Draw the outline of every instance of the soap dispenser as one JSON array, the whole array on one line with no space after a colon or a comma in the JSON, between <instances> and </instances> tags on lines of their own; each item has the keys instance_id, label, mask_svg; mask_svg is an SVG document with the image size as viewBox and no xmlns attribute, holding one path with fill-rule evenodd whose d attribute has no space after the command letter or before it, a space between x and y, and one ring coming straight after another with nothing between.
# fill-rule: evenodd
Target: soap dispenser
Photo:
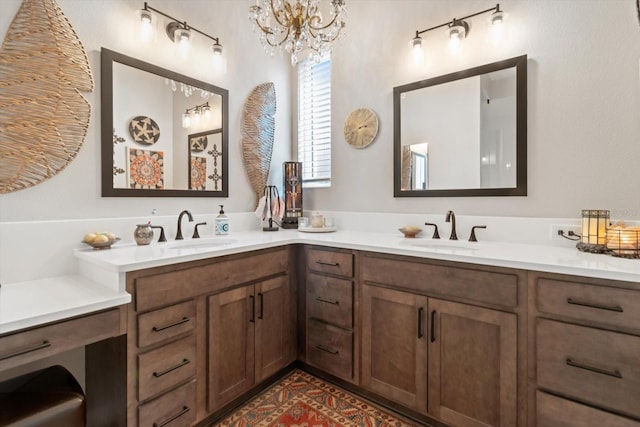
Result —
<instances>
[{"instance_id":1,"label":"soap dispenser","mask_svg":"<svg viewBox=\"0 0 640 427\"><path fill-rule=\"evenodd\" d=\"M225 213L223 209L223 205L219 205L220 209L219 215L215 219L215 235L227 235L229 232L229 225L228 218Z\"/></svg>"}]
</instances>

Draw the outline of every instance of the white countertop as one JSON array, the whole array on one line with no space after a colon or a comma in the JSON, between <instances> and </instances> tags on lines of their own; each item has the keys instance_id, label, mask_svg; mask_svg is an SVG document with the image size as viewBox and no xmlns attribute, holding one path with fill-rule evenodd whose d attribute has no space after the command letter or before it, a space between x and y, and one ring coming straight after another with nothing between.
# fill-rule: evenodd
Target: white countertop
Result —
<instances>
[{"instance_id":1,"label":"white countertop","mask_svg":"<svg viewBox=\"0 0 640 427\"><path fill-rule=\"evenodd\" d=\"M154 267L293 244L307 244L477 264L636 282L640 282L640 260L619 258L608 255L583 253L572 247L566 247L498 242L492 241L472 243L465 241L434 240L426 238L407 239L398 233L375 233L338 230L330 233L305 233L294 230L280 230L276 232L249 231L232 233L228 235L176 242L156 243L146 246L117 243L109 250L77 249L75 253L78 263L78 274L2 285L0 289L0 334L27 328L129 303L132 297L125 290L127 272Z\"/></svg>"},{"instance_id":2,"label":"white countertop","mask_svg":"<svg viewBox=\"0 0 640 427\"><path fill-rule=\"evenodd\" d=\"M434 259L575 275L607 279L640 282L640 260L619 258L608 255L583 253L572 247L509 243L491 241L473 243L465 241L434 240L426 238L405 239L400 233L375 233L338 230L330 233L305 233L294 230L281 230L274 232L251 231L231 233L227 236L220 236L177 242L155 243L148 246L124 245L117 244L110 250L80 249L75 253L80 261L97 269L101 273L94 276L95 281L107 274L119 275L122 287L124 272L232 254L298 243L309 244ZM178 245L206 245L208 242L225 244L186 248Z\"/></svg>"},{"instance_id":3,"label":"white countertop","mask_svg":"<svg viewBox=\"0 0 640 427\"><path fill-rule=\"evenodd\" d=\"M0 334L40 325L125 304L131 302L131 296L125 292L118 292L78 275L74 275L7 284L3 284L0 288Z\"/></svg>"}]
</instances>

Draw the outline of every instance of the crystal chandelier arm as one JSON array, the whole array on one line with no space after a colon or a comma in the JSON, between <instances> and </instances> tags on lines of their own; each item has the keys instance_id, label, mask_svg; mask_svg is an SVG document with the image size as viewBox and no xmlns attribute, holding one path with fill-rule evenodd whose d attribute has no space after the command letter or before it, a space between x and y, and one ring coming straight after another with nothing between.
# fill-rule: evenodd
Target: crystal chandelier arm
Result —
<instances>
[{"instance_id":1,"label":"crystal chandelier arm","mask_svg":"<svg viewBox=\"0 0 640 427\"><path fill-rule=\"evenodd\" d=\"M317 13L317 7L310 7L310 0L307 0L307 15L308 27L312 30L321 31L328 28L335 23L339 15L337 6L333 4L334 11L333 18L330 22L323 26L315 26L314 23L316 22L321 25L321 17ZM309 15L311 10L313 10L313 15Z\"/></svg>"},{"instance_id":2,"label":"crystal chandelier arm","mask_svg":"<svg viewBox=\"0 0 640 427\"><path fill-rule=\"evenodd\" d=\"M273 3L273 0L270 0L270 6L274 17L277 23L281 26L286 27L290 27L293 15L290 4L287 2L284 3L284 10L276 10ZM284 14L285 22L281 21L280 14Z\"/></svg>"}]
</instances>

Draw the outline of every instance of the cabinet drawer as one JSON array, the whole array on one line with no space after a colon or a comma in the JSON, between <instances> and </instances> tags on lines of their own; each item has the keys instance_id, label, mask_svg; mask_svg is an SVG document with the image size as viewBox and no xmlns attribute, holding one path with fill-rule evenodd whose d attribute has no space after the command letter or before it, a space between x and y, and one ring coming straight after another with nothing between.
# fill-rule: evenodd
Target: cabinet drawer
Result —
<instances>
[{"instance_id":1,"label":"cabinet drawer","mask_svg":"<svg viewBox=\"0 0 640 427\"><path fill-rule=\"evenodd\" d=\"M352 332L343 330L327 324L309 319L308 325L307 348L307 361L308 363L344 379L351 379L353 372L353 336Z\"/></svg>"},{"instance_id":2,"label":"cabinet drawer","mask_svg":"<svg viewBox=\"0 0 640 427\"><path fill-rule=\"evenodd\" d=\"M192 300L184 303L175 305L143 314L138 316L138 346L143 347L158 343L175 337L193 331L195 326L195 304Z\"/></svg>"},{"instance_id":3,"label":"cabinet drawer","mask_svg":"<svg viewBox=\"0 0 640 427\"><path fill-rule=\"evenodd\" d=\"M307 267L309 270L323 273L328 273L348 277L353 277L353 254L349 253L326 250L314 249L309 248L306 253Z\"/></svg>"},{"instance_id":4,"label":"cabinet drawer","mask_svg":"<svg viewBox=\"0 0 640 427\"><path fill-rule=\"evenodd\" d=\"M199 295L216 292L238 284L247 283L286 272L288 267L288 249L273 251L243 254L242 258L214 262L210 264L150 275L146 272L139 278L134 272L135 294L136 311L142 312L187 300Z\"/></svg>"},{"instance_id":5,"label":"cabinet drawer","mask_svg":"<svg viewBox=\"0 0 640 427\"><path fill-rule=\"evenodd\" d=\"M538 310L543 313L564 316L583 321L590 321L609 326L629 328L640 330L640 309L640 292L636 291L542 278L537 280L537 298Z\"/></svg>"},{"instance_id":6,"label":"cabinet drawer","mask_svg":"<svg viewBox=\"0 0 640 427\"><path fill-rule=\"evenodd\" d=\"M640 422L635 421L568 400L538 391L537 394L537 410L536 423L537 427L601 427L605 426L628 427L640 427Z\"/></svg>"},{"instance_id":7,"label":"cabinet drawer","mask_svg":"<svg viewBox=\"0 0 640 427\"><path fill-rule=\"evenodd\" d=\"M190 426L196 420L195 393L196 385L195 381L178 388L158 398L140 406L138 409L139 418L138 427L167 427Z\"/></svg>"},{"instance_id":8,"label":"cabinet drawer","mask_svg":"<svg viewBox=\"0 0 640 427\"><path fill-rule=\"evenodd\" d=\"M408 261L367 255L362 257L362 277L365 282L392 285L397 287L435 295L454 297L508 307L516 307L518 303L518 275L496 272L431 264L414 261Z\"/></svg>"},{"instance_id":9,"label":"cabinet drawer","mask_svg":"<svg viewBox=\"0 0 640 427\"><path fill-rule=\"evenodd\" d=\"M24 331L0 337L0 370L8 369L17 366L72 349L80 347L109 338L120 335L120 308L106 311Z\"/></svg>"},{"instance_id":10,"label":"cabinet drawer","mask_svg":"<svg viewBox=\"0 0 640 427\"><path fill-rule=\"evenodd\" d=\"M640 352L640 337L542 319L537 320L537 345L536 352L538 372L537 377L539 387L629 415L640 416L640 367L638 356Z\"/></svg>"},{"instance_id":11,"label":"cabinet drawer","mask_svg":"<svg viewBox=\"0 0 640 427\"><path fill-rule=\"evenodd\" d=\"M307 308L309 316L347 329L352 327L353 323L352 317L353 293L353 283L351 280L341 279L311 273L307 275Z\"/></svg>"},{"instance_id":12,"label":"cabinet drawer","mask_svg":"<svg viewBox=\"0 0 640 427\"><path fill-rule=\"evenodd\" d=\"M141 401L147 399L193 377L195 373L196 364L195 353L196 355L195 339L192 337L161 347L138 356L139 383L138 398Z\"/></svg>"}]
</instances>

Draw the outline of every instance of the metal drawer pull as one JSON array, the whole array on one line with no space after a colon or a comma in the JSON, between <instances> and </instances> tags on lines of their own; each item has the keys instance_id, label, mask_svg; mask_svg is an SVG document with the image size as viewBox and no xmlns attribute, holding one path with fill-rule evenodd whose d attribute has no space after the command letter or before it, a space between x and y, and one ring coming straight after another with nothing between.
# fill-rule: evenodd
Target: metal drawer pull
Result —
<instances>
[{"instance_id":1,"label":"metal drawer pull","mask_svg":"<svg viewBox=\"0 0 640 427\"><path fill-rule=\"evenodd\" d=\"M436 318L436 314L437 314L436 310L434 310L431 312L431 316L430 335L431 335L430 340L432 343L436 341L435 329Z\"/></svg>"},{"instance_id":2,"label":"metal drawer pull","mask_svg":"<svg viewBox=\"0 0 640 427\"><path fill-rule=\"evenodd\" d=\"M567 298L567 303L570 304L588 307L617 312L623 312L623 308L617 305L608 305L596 303L585 301L578 300L571 298Z\"/></svg>"},{"instance_id":3,"label":"metal drawer pull","mask_svg":"<svg viewBox=\"0 0 640 427\"><path fill-rule=\"evenodd\" d=\"M419 307L418 311L417 324L417 329L418 339L420 339L423 337L422 324L422 319L423 311L424 311L423 307Z\"/></svg>"},{"instance_id":4,"label":"metal drawer pull","mask_svg":"<svg viewBox=\"0 0 640 427\"><path fill-rule=\"evenodd\" d=\"M321 297L316 297L315 300L321 302L330 304L335 305L339 305L339 301L337 300L328 300Z\"/></svg>"},{"instance_id":5,"label":"metal drawer pull","mask_svg":"<svg viewBox=\"0 0 640 427\"><path fill-rule=\"evenodd\" d=\"M3 355L0 356L0 361L12 358L17 356L26 354L35 351L46 348L51 346L50 342L45 340L41 344L35 345L34 346L15 351L15 352Z\"/></svg>"},{"instance_id":6,"label":"metal drawer pull","mask_svg":"<svg viewBox=\"0 0 640 427\"><path fill-rule=\"evenodd\" d=\"M182 416L190 411L189 407L185 406L183 406L183 408L180 412L168 419L160 423L153 423L153 427L163 427L167 425L178 418Z\"/></svg>"},{"instance_id":7,"label":"metal drawer pull","mask_svg":"<svg viewBox=\"0 0 640 427\"><path fill-rule=\"evenodd\" d=\"M327 266L338 267L340 264L337 262L332 263L330 262L320 261L316 261L317 263L318 264Z\"/></svg>"},{"instance_id":8,"label":"metal drawer pull","mask_svg":"<svg viewBox=\"0 0 640 427\"><path fill-rule=\"evenodd\" d=\"M567 365L597 373L617 378L622 379L622 375L619 370L615 370L611 371L606 369L590 366L581 362L575 360L571 358L566 358L566 363Z\"/></svg>"},{"instance_id":9,"label":"metal drawer pull","mask_svg":"<svg viewBox=\"0 0 640 427\"><path fill-rule=\"evenodd\" d=\"M184 360L177 365L160 372L153 372L153 376L157 378L158 378L167 374L182 367L191 363L190 360L189 360L185 358Z\"/></svg>"},{"instance_id":10,"label":"metal drawer pull","mask_svg":"<svg viewBox=\"0 0 640 427\"><path fill-rule=\"evenodd\" d=\"M329 353L333 355L338 355L340 351L336 350L332 350L325 347L321 345L316 345L315 348L322 351Z\"/></svg>"},{"instance_id":11,"label":"metal drawer pull","mask_svg":"<svg viewBox=\"0 0 640 427\"><path fill-rule=\"evenodd\" d=\"M186 317L182 317L184 318L176 322L162 326L155 326L151 329L155 332L158 332L186 323L190 321L190 318Z\"/></svg>"}]
</instances>

